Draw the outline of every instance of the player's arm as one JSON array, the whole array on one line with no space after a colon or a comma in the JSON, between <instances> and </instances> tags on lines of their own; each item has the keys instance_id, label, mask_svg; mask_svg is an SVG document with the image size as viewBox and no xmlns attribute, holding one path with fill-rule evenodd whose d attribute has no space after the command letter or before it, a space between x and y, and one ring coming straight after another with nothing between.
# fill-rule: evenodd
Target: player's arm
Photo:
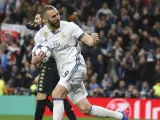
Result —
<instances>
[{"instance_id":1,"label":"player's arm","mask_svg":"<svg viewBox=\"0 0 160 120\"><path fill-rule=\"evenodd\" d=\"M28 29L37 31L40 30L41 27L42 26L34 22L31 22L27 24L26 27Z\"/></svg>"},{"instance_id":2,"label":"player's arm","mask_svg":"<svg viewBox=\"0 0 160 120\"><path fill-rule=\"evenodd\" d=\"M82 36L81 41L88 45L89 46L94 46L99 40L99 35L96 33L91 34L93 35L89 35L85 33L84 32L83 38Z\"/></svg>"},{"instance_id":3,"label":"player's arm","mask_svg":"<svg viewBox=\"0 0 160 120\"><path fill-rule=\"evenodd\" d=\"M84 33L82 29L74 23L73 22L69 23L72 24L69 26L72 26L72 33L73 37L75 37L78 41L82 41L83 42L89 46L92 46L96 44L99 39L99 37L97 33L93 33L92 35L88 35L87 33Z\"/></svg>"}]
</instances>

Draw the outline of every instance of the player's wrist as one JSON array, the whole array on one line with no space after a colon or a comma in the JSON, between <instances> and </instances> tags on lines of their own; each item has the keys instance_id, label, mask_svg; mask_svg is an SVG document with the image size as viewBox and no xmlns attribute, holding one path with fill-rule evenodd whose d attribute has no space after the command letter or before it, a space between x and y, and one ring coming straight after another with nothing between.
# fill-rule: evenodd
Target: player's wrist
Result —
<instances>
[{"instance_id":1,"label":"player's wrist","mask_svg":"<svg viewBox=\"0 0 160 120\"><path fill-rule=\"evenodd\" d=\"M99 42L97 40L93 39L93 46L97 44Z\"/></svg>"}]
</instances>

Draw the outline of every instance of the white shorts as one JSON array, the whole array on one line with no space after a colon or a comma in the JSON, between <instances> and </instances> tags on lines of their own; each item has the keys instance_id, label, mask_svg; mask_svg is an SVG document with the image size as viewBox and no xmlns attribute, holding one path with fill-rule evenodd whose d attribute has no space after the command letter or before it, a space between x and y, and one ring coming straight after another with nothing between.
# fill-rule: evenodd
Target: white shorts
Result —
<instances>
[{"instance_id":1,"label":"white shorts","mask_svg":"<svg viewBox=\"0 0 160 120\"><path fill-rule=\"evenodd\" d=\"M81 100L81 99L85 98L88 94L83 82L84 79L86 74L86 68L85 66L80 64L76 65L74 64L70 64L69 66L65 68L63 72L60 76L60 82L59 80L58 84L63 86L67 89L69 93L68 94L69 99L74 103L72 104L75 104Z\"/></svg>"}]
</instances>

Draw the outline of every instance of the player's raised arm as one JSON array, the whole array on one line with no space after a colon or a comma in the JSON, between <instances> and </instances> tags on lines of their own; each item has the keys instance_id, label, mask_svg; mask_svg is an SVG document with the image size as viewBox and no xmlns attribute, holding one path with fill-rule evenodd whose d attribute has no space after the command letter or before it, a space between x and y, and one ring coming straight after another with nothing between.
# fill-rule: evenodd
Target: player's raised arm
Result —
<instances>
[{"instance_id":1,"label":"player's raised arm","mask_svg":"<svg viewBox=\"0 0 160 120\"><path fill-rule=\"evenodd\" d=\"M94 45L98 42L96 41L99 41L99 35L96 33L91 34L93 35L89 35L86 33L84 33L82 29L74 23L72 22L70 23L72 27L72 34L78 41L82 41L83 42L89 46L93 46Z\"/></svg>"},{"instance_id":2,"label":"player's raised arm","mask_svg":"<svg viewBox=\"0 0 160 120\"><path fill-rule=\"evenodd\" d=\"M26 29L27 27L28 29L37 31L41 29L43 27L43 23L41 11L38 11L36 14L34 21L35 22L30 22L26 25Z\"/></svg>"},{"instance_id":3,"label":"player's raised arm","mask_svg":"<svg viewBox=\"0 0 160 120\"><path fill-rule=\"evenodd\" d=\"M26 27L28 29L38 31L41 27L41 25L40 25L35 22L31 22L27 24Z\"/></svg>"},{"instance_id":4,"label":"player's raised arm","mask_svg":"<svg viewBox=\"0 0 160 120\"><path fill-rule=\"evenodd\" d=\"M89 46L94 46L99 40L99 35L96 33L91 34L93 35L89 35L85 33L83 37L82 36L81 41L88 45Z\"/></svg>"}]
</instances>

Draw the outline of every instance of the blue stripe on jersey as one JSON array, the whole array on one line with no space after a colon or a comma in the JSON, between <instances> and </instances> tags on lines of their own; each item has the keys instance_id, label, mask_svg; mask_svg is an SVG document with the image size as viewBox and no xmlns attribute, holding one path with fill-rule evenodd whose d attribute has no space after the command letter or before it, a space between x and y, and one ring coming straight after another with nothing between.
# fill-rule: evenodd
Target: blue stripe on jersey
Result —
<instances>
[{"instance_id":1,"label":"blue stripe on jersey","mask_svg":"<svg viewBox=\"0 0 160 120\"><path fill-rule=\"evenodd\" d=\"M79 45L77 41L77 45L76 48L78 53L81 54L80 46Z\"/></svg>"},{"instance_id":2,"label":"blue stripe on jersey","mask_svg":"<svg viewBox=\"0 0 160 120\"><path fill-rule=\"evenodd\" d=\"M79 53L77 54L76 54L75 58L76 56L76 64L70 74L69 79L68 77L67 82L72 78L77 71L80 64L81 64L80 61Z\"/></svg>"}]
</instances>

